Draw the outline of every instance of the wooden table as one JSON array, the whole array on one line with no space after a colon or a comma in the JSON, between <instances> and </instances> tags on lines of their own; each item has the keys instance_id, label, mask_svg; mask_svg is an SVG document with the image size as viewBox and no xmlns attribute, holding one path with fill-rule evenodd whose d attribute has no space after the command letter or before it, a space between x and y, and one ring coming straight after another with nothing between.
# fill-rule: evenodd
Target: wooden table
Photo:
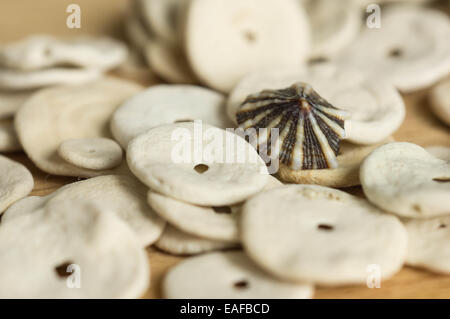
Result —
<instances>
[{"instance_id":1,"label":"wooden table","mask_svg":"<svg viewBox=\"0 0 450 319\"><path fill-rule=\"evenodd\" d=\"M121 24L116 21L121 21L124 10L128 4L128 0L98 0L94 1L84 0L73 1L59 0L43 0L37 1L21 0L7 1L0 4L0 41L5 42L18 39L31 33L48 33L67 36L77 35L81 33L117 35L121 33ZM450 298L450 276L437 275L422 270L406 267L393 278L381 283L381 288L370 289L365 286L351 286L335 288L317 288L315 298ZM450 147L450 128L442 124L430 113L427 100L428 89L404 96L407 107L407 113L405 121L394 137L398 141L405 141L415 143L422 146L441 145ZM51 193L63 185L77 180L73 178L51 176L37 169L23 153L15 153L7 156L22 163L29 168L35 178L35 186L31 195L45 195ZM160 283L164 274L170 267L184 259L166 254L150 247L146 250L151 264L152 282L144 298L155 298L160 297ZM82 30L71 30L66 28L65 23L66 16L65 9L69 3L79 3L82 9ZM361 193L361 189L358 187L350 189L352 193ZM148 80L145 85L153 84L153 80Z\"/></svg>"}]
</instances>

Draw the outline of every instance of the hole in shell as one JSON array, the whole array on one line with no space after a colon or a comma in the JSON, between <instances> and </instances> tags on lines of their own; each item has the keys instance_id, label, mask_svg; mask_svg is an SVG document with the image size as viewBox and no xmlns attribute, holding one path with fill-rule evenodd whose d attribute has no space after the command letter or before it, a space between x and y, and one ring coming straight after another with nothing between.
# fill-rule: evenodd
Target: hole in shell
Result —
<instances>
[{"instance_id":1,"label":"hole in shell","mask_svg":"<svg viewBox=\"0 0 450 319\"><path fill-rule=\"evenodd\" d=\"M334 226L326 224L320 224L316 227L320 230L326 231L330 231L334 230Z\"/></svg>"},{"instance_id":2,"label":"hole in shell","mask_svg":"<svg viewBox=\"0 0 450 319\"><path fill-rule=\"evenodd\" d=\"M402 56L403 55L403 51L401 49L397 48L394 48L389 51L388 56L394 58L398 58Z\"/></svg>"},{"instance_id":3,"label":"hole in shell","mask_svg":"<svg viewBox=\"0 0 450 319\"><path fill-rule=\"evenodd\" d=\"M242 280L234 283L234 287L238 289L244 289L248 288L249 284L248 281L244 280Z\"/></svg>"},{"instance_id":4,"label":"hole in shell","mask_svg":"<svg viewBox=\"0 0 450 319\"><path fill-rule=\"evenodd\" d=\"M194 120L190 119L179 119L181 120L177 120L173 123L181 123L194 122Z\"/></svg>"},{"instance_id":5,"label":"hole in shell","mask_svg":"<svg viewBox=\"0 0 450 319\"><path fill-rule=\"evenodd\" d=\"M209 168L207 165L203 164L199 164L195 166L194 169L197 173L202 174L206 172Z\"/></svg>"},{"instance_id":6,"label":"hole in shell","mask_svg":"<svg viewBox=\"0 0 450 319\"><path fill-rule=\"evenodd\" d=\"M318 56L320 57L315 57L308 60L308 63L311 64L317 64L324 63L329 61L329 59L323 56Z\"/></svg>"},{"instance_id":7,"label":"hole in shell","mask_svg":"<svg viewBox=\"0 0 450 319\"><path fill-rule=\"evenodd\" d=\"M412 206L412 209L416 211L418 213L422 213L422 209L420 205L416 204Z\"/></svg>"},{"instance_id":8,"label":"hole in shell","mask_svg":"<svg viewBox=\"0 0 450 319\"><path fill-rule=\"evenodd\" d=\"M71 273L67 271L68 266L74 263L70 261L67 261L55 267L55 270L58 276L62 278L67 278Z\"/></svg>"},{"instance_id":9,"label":"hole in shell","mask_svg":"<svg viewBox=\"0 0 450 319\"><path fill-rule=\"evenodd\" d=\"M439 227L441 229L445 228L448 226L445 224L440 224Z\"/></svg>"},{"instance_id":10,"label":"hole in shell","mask_svg":"<svg viewBox=\"0 0 450 319\"><path fill-rule=\"evenodd\" d=\"M246 41L250 43L252 43L256 42L256 38L257 38L255 33L251 31L244 31L243 35Z\"/></svg>"},{"instance_id":11,"label":"hole in shell","mask_svg":"<svg viewBox=\"0 0 450 319\"><path fill-rule=\"evenodd\" d=\"M440 178L433 178L433 182L434 181L441 183L446 183L450 182L450 177L444 177Z\"/></svg>"},{"instance_id":12,"label":"hole in shell","mask_svg":"<svg viewBox=\"0 0 450 319\"><path fill-rule=\"evenodd\" d=\"M45 48L43 52L43 55L45 56L49 56L53 53L52 52L50 48Z\"/></svg>"},{"instance_id":13,"label":"hole in shell","mask_svg":"<svg viewBox=\"0 0 450 319\"><path fill-rule=\"evenodd\" d=\"M231 208L228 206L222 206L218 207L212 207L215 213L220 214L231 214L232 212Z\"/></svg>"}]
</instances>

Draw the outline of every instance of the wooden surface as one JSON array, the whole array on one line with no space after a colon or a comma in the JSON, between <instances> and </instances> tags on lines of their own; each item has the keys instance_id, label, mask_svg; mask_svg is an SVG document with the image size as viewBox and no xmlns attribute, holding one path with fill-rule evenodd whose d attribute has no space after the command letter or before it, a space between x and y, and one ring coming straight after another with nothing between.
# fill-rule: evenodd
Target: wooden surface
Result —
<instances>
[{"instance_id":1,"label":"wooden surface","mask_svg":"<svg viewBox=\"0 0 450 319\"><path fill-rule=\"evenodd\" d=\"M6 42L19 39L24 36L33 33L48 33L67 36L83 33L121 35L121 19L129 0L80 0L76 1L56 0L41 0L37 1L21 0L13 1L1 1L0 8L0 42ZM437 275L422 270L406 267L393 278L387 281L382 281L380 289L370 289L365 286L353 286L334 288L317 288L315 298L450 298L450 276ZM441 145L450 147L450 128L443 125L430 113L427 100L427 90L404 96L407 107L407 115L404 123L400 129L395 135L396 140L412 142L422 146ZM76 179L49 175L37 169L27 158L23 153L14 153L7 156L22 163L30 169L35 179L35 186L31 195L45 195L52 192L65 184L76 181ZM147 248L148 254L151 266L152 283L144 297L149 298L160 297L160 283L163 275L169 268L183 259L163 253L151 248ZM69 3L79 3L82 9L82 30L71 30L66 28L65 23L66 16L65 9ZM360 188L356 187L348 190L352 193L361 194Z\"/></svg>"}]
</instances>

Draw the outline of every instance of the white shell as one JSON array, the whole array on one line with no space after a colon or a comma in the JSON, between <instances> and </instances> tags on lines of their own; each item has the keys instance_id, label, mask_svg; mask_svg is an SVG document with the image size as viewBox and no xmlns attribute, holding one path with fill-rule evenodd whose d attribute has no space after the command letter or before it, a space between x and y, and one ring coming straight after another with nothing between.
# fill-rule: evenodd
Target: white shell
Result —
<instances>
[{"instance_id":1,"label":"white shell","mask_svg":"<svg viewBox=\"0 0 450 319\"><path fill-rule=\"evenodd\" d=\"M136 5L132 5L126 14L125 21L124 25L125 29L126 36L133 48L137 50L140 54L144 54L144 49L146 45L150 40L152 36L149 31L141 20L139 16L138 9Z\"/></svg>"},{"instance_id":2,"label":"white shell","mask_svg":"<svg viewBox=\"0 0 450 319\"><path fill-rule=\"evenodd\" d=\"M436 157L445 161L450 161L450 147L440 146L431 146L425 148L430 154Z\"/></svg>"},{"instance_id":3,"label":"white shell","mask_svg":"<svg viewBox=\"0 0 450 319\"><path fill-rule=\"evenodd\" d=\"M223 95L208 89L200 87L187 85L159 85L151 87L132 97L123 103L116 111L111 120L111 131L118 142L125 148L132 139L154 127L165 124L169 124L181 121L186 121L201 120L208 124L222 128L232 127L232 123L226 118L225 111L224 99Z\"/></svg>"},{"instance_id":4,"label":"white shell","mask_svg":"<svg viewBox=\"0 0 450 319\"><path fill-rule=\"evenodd\" d=\"M413 5L395 5L382 10L381 28L365 28L358 38L342 52L338 60L348 66L356 68L367 74L372 74L384 82L390 82L402 91L409 92L429 86L450 72L450 22L446 13Z\"/></svg>"},{"instance_id":5,"label":"white shell","mask_svg":"<svg viewBox=\"0 0 450 319\"><path fill-rule=\"evenodd\" d=\"M312 297L314 290L311 284L296 284L279 281L269 276L254 265L252 261L242 252L238 252L212 253L187 259L170 270L164 279L162 288L164 297L174 299L239 299L304 299Z\"/></svg>"},{"instance_id":6,"label":"white shell","mask_svg":"<svg viewBox=\"0 0 450 319\"><path fill-rule=\"evenodd\" d=\"M231 132L197 122L195 123L182 123L159 126L137 137L129 143L127 151L127 162L132 172L143 182L153 190L165 195L194 204L208 206L222 206L235 204L241 202L262 189L268 181L268 174L267 167L254 148L242 138ZM197 171L196 168L205 168L207 165L207 171ZM234 141L232 146L225 141ZM192 147L194 152L189 152Z\"/></svg>"},{"instance_id":7,"label":"white shell","mask_svg":"<svg viewBox=\"0 0 450 319\"><path fill-rule=\"evenodd\" d=\"M197 81L196 77L191 69L182 49L168 44L156 39L150 39L147 43L144 49L144 54L149 65L156 74L166 81L171 83L190 84L196 83Z\"/></svg>"},{"instance_id":8,"label":"white shell","mask_svg":"<svg viewBox=\"0 0 450 319\"><path fill-rule=\"evenodd\" d=\"M37 213L52 206L67 202L78 203L88 201L96 205L97 208L107 213L115 215L132 229L139 241L143 247L150 245L156 241L161 235L166 223L147 205L146 200L147 188L138 181L133 176L115 175L109 175L92 178L74 183L68 184L54 192L44 197L40 197L34 196L25 198L12 205L5 213L2 220L2 223L13 221L19 217Z\"/></svg>"},{"instance_id":9,"label":"white shell","mask_svg":"<svg viewBox=\"0 0 450 319\"><path fill-rule=\"evenodd\" d=\"M362 11L360 7L356 5L354 0L298 0L304 7L307 13L311 23L312 37L312 47L310 55L313 57L322 58L331 57L335 55L349 44L357 35L360 30L362 22Z\"/></svg>"},{"instance_id":10,"label":"white shell","mask_svg":"<svg viewBox=\"0 0 450 319\"><path fill-rule=\"evenodd\" d=\"M375 264L381 268L381 279L391 277L401 269L406 256L407 242L407 235L403 226L396 217L382 212L365 200L335 189L312 185L291 185L258 194L246 202L243 208L241 226L243 246L251 258L264 269L281 279L300 282L311 282L323 285L337 285L366 283L368 265Z\"/></svg>"},{"instance_id":11,"label":"white shell","mask_svg":"<svg viewBox=\"0 0 450 319\"><path fill-rule=\"evenodd\" d=\"M360 167L364 159L374 150L381 145L394 141L390 138L381 143L369 145L358 145L344 141L341 145L340 153L337 157L338 168L331 169L299 170L293 170L283 165L280 166L279 175L281 179L288 183L305 184L312 184L336 188L350 187L360 185L359 174Z\"/></svg>"},{"instance_id":12,"label":"white shell","mask_svg":"<svg viewBox=\"0 0 450 319\"><path fill-rule=\"evenodd\" d=\"M0 120L5 119L9 119L13 117L16 112L22 105L35 91L0 91Z\"/></svg>"},{"instance_id":13,"label":"white shell","mask_svg":"<svg viewBox=\"0 0 450 319\"><path fill-rule=\"evenodd\" d=\"M405 105L400 95L394 87L377 78L368 77L355 70L341 67L336 65L325 63L308 67L301 70L290 69L270 70L252 73L244 77L233 90L229 96L227 104L227 112L230 118L234 121L238 109L248 95L259 92L264 89L281 89L298 82L305 82L311 85L317 93L334 106L349 112L350 116L345 122L346 139L351 142L359 144L373 144L381 142L393 134L401 125L405 116Z\"/></svg>"},{"instance_id":14,"label":"white shell","mask_svg":"<svg viewBox=\"0 0 450 319\"><path fill-rule=\"evenodd\" d=\"M361 167L360 174L361 183L365 194L370 201L385 210L404 217L421 218L428 218L448 214L450 210L450 162L439 159L433 156L420 146L408 143L390 143L376 149L366 158Z\"/></svg>"},{"instance_id":15,"label":"white shell","mask_svg":"<svg viewBox=\"0 0 450 319\"><path fill-rule=\"evenodd\" d=\"M105 170L114 168L120 165L122 161L123 153L122 149L119 144L113 140L106 138L82 138L80 139L71 139L63 141L58 148L58 154L66 161L78 167L96 170Z\"/></svg>"},{"instance_id":16,"label":"white shell","mask_svg":"<svg viewBox=\"0 0 450 319\"><path fill-rule=\"evenodd\" d=\"M150 206L164 219L177 228L179 233L183 231L183 236L189 239L189 236L198 236L205 240L197 239L206 246L224 246L224 243L236 243L240 242L239 222L241 214L242 204L232 206L216 207L198 206L179 201L152 191L148 191L147 200ZM268 182L262 191L281 187L283 184L272 176L269 176ZM173 230L170 237L178 237ZM192 237L190 242L197 242L196 237ZM210 239L209 243L206 239Z\"/></svg>"},{"instance_id":17,"label":"white shell","mask_svg":"<svg viewBox=\"0 0 450 319\"><path fill-rule=\"evenodd\" d=\"M179 255L193 255L216 250L219 250L236 247L236 244L208 239L187 234L170 225L167 225L163 233L159 239L155 244L156 247L168 253Z\"/></svg>"},{"instance_id":18,"label":"white shell","mask_svg":"<svg viewBox=\"0 0 450 319\"><path fill-rule=\"evenodd\" d=\"M14 125L12 120L1 120L0 118L0 152L13 152L21 150L22 148L18 139L16 132L14 128Z\"/></svg>"},{"instance_id":19,"label":"white shell","mask_svg":"<svg viewBox=\"0 0 450 319\"><path fill-rule=\"evenodd\" d=\"M113 170L92 170L78 167L66 162L57 154L57 150L61 143L68 139L85 138L110 138L110 133L108 128L110 119L116 108L128 98L141 90L141 86L128 81L111 78L105 78L97 81L77 86L67 86L43 89L31 97L18 112L15 119L15 125L19 139L25 151L32 161L42 170L51 174L59 175L88 177L128 171L125 161L118 167Z\"/></svg>"},{"instance_id":20,"label":"white shell","mask_svg":"<svg viewBox=\"0 0 450 319\"><path fill-rule=\"evenodd\" d=\"M19 163L0 155L0 214L16 201L28 195L32 191L34 184L33 177L26 167Z\"/></svg>"}]
</instances>

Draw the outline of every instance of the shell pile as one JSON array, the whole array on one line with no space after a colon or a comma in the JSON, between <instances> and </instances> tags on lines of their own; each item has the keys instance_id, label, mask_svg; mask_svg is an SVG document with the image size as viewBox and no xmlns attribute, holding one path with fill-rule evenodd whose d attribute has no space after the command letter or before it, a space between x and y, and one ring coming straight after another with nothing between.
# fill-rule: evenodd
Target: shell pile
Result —
<instances>
[{"instance_id":1,"label":"shell pile","mask_svg":"<svg viewBox=\"0 0 450 319\"><path fill-rule=\"evenodd\" d=\"M68 5L65 14L56 0L42 7L47 29L57 33L37 35L32 12L15 1L0 1L0 22L6 25L22 20L21 28L0 28L0 298L103 299L163 297L169 299L312 299L317 284L319 298L450 297L450 40L450 0L131 0L112 6L105 0ZM276 316L270 302L255 305L242 303L220 309L208 301L201 304L185 303L173 310L181 314L266 313ZM119 35L108 25L123 26L129 45L107 37ZM68 37L60 38L62 17L70 29L83 21L83 29L64 32ZM402 288L407 279L415 284Z\"/></svg>"},{"instance_id":2,"label":"shell pile","mask_svg":"<svg viewBox=\"0 0 450 319\"><path fill-rule=\"evenodd\" d=\"M266 147L271 150L271 145L267 145L268 137L273 133L273 129L278 129L279 153L279 162L293 169L324 169L337 167L337 156L339 152L341 140L345 137L344 120L347 116L347 112L336 108L319 95L309 84L299 82L288 88L277 90L265 90L259 93L248 96L241 106L236 116L239 126L245 130L252 128L258 130L267 128L267 133L263 138L260 133L258 140L258 147Z\"/></svg>"}]
</instances>

